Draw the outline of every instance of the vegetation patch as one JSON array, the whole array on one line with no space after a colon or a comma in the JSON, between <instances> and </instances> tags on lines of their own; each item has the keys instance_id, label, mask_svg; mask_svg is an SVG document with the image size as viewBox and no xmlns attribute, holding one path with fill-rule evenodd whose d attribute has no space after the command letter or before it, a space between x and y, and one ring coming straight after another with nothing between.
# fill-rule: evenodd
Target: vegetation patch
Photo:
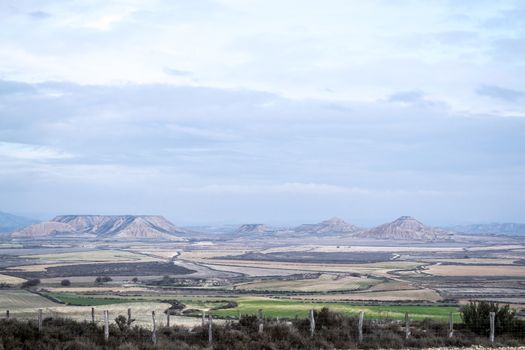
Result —
<instances>
[{"instance_id":1,"label":"vegetation patch","mask_svg":"<svg viewBox=\"0 0 525 350\"><path fill-rule=\"evenodd\" d=\"M68 305L83 306L95 306L102 305L121 304L133 302L141 302L145 301L144 299L130 298L117 298L101 296L94 296L82 295L71 293L47 293L46 295Z\"/></svg>"},{"instance_id":2,"label":"vegetation patch","mask_svg":"<svg viewBox=\"0 0 525 350\"><path fill-rule=\"evenodd\" d=\"M139 263L128 263L88 264L75 264L63 266L50 266L44 271L7 271L4 273L23 278L49 278L60 277L83 276L131 276L162 275L177 274L177 275L194 273L194 271L178 265L168 262L143 262Z\"/></svg>"},{"instance_id":3,"label":"vegetation patch","mask_svg":"<svg viewBox=\"0 0 525 350\"><path fill-rule=\"evenodd\" d=\"M311 309L315 309L319 310L327 306L334 311L339 312L345 315L357 315L361 310L365 312L366 318L375 319L388 319L401 320L405 318L405 313L409 313L411 318L415 320L421 320L427 318L444 321L448 319L450 311L452 312L455 322L461 322L458 306L424 305L373 305L365 306L346 303L330 303L308 302L296 300L289 300L255 297L243 297L236 299L238 306L234 308L211 311L213 315L227 317L238 316L240 312L243 315L257 315L259 308L263 310L264 314L270 317L292 318L299 317L306 317Z\"/></svg>"}]
</instances>

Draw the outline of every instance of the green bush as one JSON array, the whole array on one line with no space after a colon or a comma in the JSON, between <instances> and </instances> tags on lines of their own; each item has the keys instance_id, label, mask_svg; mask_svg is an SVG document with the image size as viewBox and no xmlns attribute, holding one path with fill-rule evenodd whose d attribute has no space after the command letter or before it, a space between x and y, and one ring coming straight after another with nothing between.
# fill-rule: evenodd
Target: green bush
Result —
<instances>
[{"instance_id":1,"label":"green bush","mask_svg":"<svg viewBox=\"0 0 525 350\"><path fill-rule=\"evenodd\" d=\"M461 316L467 329L479 335L489 335L490 331L490 313L495 312L495 330L496 334L512 333L517 325L514 319L515 317L515 313L508 304L503 306L501 306L497 303L485 301L470 301L468 304L461 307Z\"/></svg>"}]
</instances>

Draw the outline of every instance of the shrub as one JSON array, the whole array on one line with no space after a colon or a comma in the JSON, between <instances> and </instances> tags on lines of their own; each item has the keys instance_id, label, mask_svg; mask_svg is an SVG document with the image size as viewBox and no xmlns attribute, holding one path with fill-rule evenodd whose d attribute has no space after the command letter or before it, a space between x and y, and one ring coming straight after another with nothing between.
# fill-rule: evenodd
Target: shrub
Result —
<instances>
[{"instance_id":1,"label":"shrub","mask_svg":"<svg viewBox=\"0 0 525 350\"><path fill-rule=\"evenodd\" d=\"M112 281L112 278L108 276L99 276L95 279L95 283L98 284L104 283Z\"/></svg>"},{"instance_id":2,"label":"shrub","mask_svg":"<svg viewBox=\"0 0 525 350\"><path fill-rule=\"evenodd\" d=\"M477 334L484 335L488 335L490 331L490 320L489 316L490 312L495 312L495 331L499 334L511 332L513 331L515 324L514 320L515 312L511 310L509 305L500 306L499 304L493 302L481 301L477 302L471 301L466 305L461 308L461 316L465 324L466 328Z\"/></svg>"},{"instance_id":3,"label":"shrub","mask_svg":"<svg viewBox=\"0 0 525 350\"><path fill-rule=\"evenodd\" d=\"M34 287L40 284L40 279L30 279L22 283L21 287L23 288L27 288Z\"/></svg>"},{"instance_id":4,"label":"shrub","mask_svg":"<svg viewBox=\"0 0 525 350\"><path fill-rule=\"evenodd\" d=\"M70 286L71 284L70 280L66 279L65 279L61 281L61 285L64 286Z\"/></svg>"}]
</instances>

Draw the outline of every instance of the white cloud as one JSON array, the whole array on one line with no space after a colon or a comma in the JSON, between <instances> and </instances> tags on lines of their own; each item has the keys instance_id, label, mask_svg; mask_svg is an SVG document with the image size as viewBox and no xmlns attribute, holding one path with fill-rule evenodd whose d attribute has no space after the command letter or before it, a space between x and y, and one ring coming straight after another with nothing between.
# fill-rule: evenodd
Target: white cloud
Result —
<instances>
[{"instance_id":1,"label":"white cloud","mask_svg":"<svg viewBox=\"0 0 525 350\"><path fill-rule=\"evenodd\" d=\"M29 25L27 16L12 15L2 28L8 33L0 41L0 74L5 78L27 81L62 80L84 84L147 83L162 83L225 88L242 88L267 91L296 99L313 98L329 100L375 101L397 92L420 89L426 93L429 99L443 101L456 110L485 113L493 110L491 103L475 93L477 87L483 85L522 88L521 62L518 56L504 65L500 65L502 52L496 57L491 56L496 42L511 38L521 38L525 35L518 25L498 31L483 26L489 19L510 16L517 4L506 2L458 5L454 2L367 1L359 2L336 0L321 3L313 1L240 1L234 0L181 2L163 1L113 1L100 2L52 3L37 9L29 7L25 13L37 10L51 15L44 21ZM498 110L520 114L520 109L498 106Z\"/></svg>"},{"instance_id":2,"label":"white cloud","mask_svg":"<svg viewBox=\"0 0 525 350\"><path fill-rule=\"evenodd\" d=\"M285 183L281 184L255 184L233 185L210 185L199 187L192 187L176 188L175 190L181 192L215 194L244 195L274 195L278 194L313 195L320 195L330 197L336 195L376 196L441 196L453 194L450 192L445 192L429 190L405 190L401 189L393 190L388 190L357 187L351 187L320 183Z\"/></svg>"},{"instance_id":3,"label":"white cloud","mask_svg":"<svg viewBox=\"0 0 525 350\"><path fill-rule=\"evenodd\" d=\"M52 147L37 145L19 143L5 142L0 142L0 157L4 157L23 160L50 160L69 159L75 157L71 154Z\"/></svg>"}]
</instances>

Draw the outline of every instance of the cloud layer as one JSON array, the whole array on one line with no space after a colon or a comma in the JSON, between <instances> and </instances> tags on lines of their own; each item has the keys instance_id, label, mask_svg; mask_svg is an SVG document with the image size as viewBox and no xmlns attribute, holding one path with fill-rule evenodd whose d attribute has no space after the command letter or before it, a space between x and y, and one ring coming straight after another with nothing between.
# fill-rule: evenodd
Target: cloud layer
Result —
<instances>
[{"instance_id":1,"label":"cloud layer","mask_svg":"<svg viewBox=\"0 0 525 350\"><path fill-rule=\"evenodd\" d=\"M477 2L347 1L200 0L192 1L28 1L0 4L0 19L3 24L0 36L0 189L2 210L45 217L60 213L161 213L180 223L233 222L312 222L336 214L356 223L374 224L406 213L435 224L477 221L524 221L525 155L525 88L523 77L525 57L525 8L521 1Z\"/></svg>"}]
</instances>

